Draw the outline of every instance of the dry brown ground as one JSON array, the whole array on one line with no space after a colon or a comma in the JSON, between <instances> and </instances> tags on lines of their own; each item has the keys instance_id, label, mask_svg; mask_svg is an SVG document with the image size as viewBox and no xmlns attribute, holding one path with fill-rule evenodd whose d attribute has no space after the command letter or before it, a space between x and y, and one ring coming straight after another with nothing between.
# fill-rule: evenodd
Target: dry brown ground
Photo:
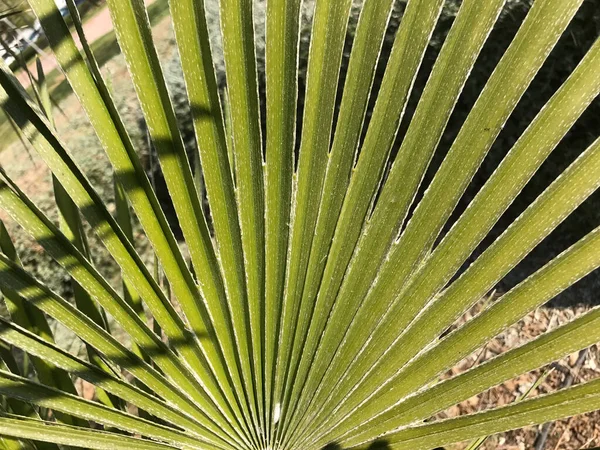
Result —
<instances>
[{"instance_id":1,"label":"dry brown ground","mask_svg":"<svg viewBox=\"0 0 600 450\"><path fill-rule=\"evenodd\" d=\"M570 371L573 377L573 385L596 378L600 376L600 349L593 345L586 353L582 364L578 365L579 352L574 353L550 366L544 367L506 382L447 410L437 417L443 418L481 411L491 407L510 404L525 394L534 383L549 369L555 367L541 384L528 394L528 398L555 391L564 387L565 378ZM589 310L586 305L569 308L540 308L525 317L485 346L465 359L459 364L445 374L444 378L451 377L510 349L519 346L543 333L566 323ZM555 422L552 426L543 450L577 450L600 446L600 411ZM524 429L491 436L481 448L488 450L519 450L532 449L541 427L528 427ZM482 308L481 304L476 306L457 323L463 323L477 314ZM448 449L463 449L469 446L470 442L453 446Z\"/></svg>"}]
</instances>

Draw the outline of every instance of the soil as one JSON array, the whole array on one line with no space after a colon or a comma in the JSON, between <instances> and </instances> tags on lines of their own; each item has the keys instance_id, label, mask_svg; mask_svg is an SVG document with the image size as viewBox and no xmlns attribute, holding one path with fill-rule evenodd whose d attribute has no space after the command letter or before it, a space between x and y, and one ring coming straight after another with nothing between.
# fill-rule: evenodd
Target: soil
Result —
<instances>
[{"instance_id":1,"label":"soil","mask_svg":"<svg viewBox=\"0 0 600 450\"><path fill-rule=\"evenodd\" d=\"M552 392L565 387L565 379L570 372L573 379L573 385L600 377L600 349L595 345L588 349L579 361L580 353L576 352L559 361L508 381L485 392L448 409L435 418L440 419L481 411L493 407L511 404L527 393L527 398L532 398L538 395ZM590 306L581 305L576 307L566 308L542 307L531 313L491 341L482 349L476 351L442 376L443 379L452 377L511 349L519 346L544 333L568 322L588 311ZM577 416L550 424L550 431L542 450L576 450L596 447L600 445L600 410L589 414ZM542 426L535 426L490 436L480 449L488 450L517 450L534 449ZM462 317L455 326L459 326L478 314L484 308L484 300ZM466 449L472 442L466 442L447 447L447 450ZM547 375L538 387L529 392L530 388L543 374Z\"/></svg>"}]
</instances>

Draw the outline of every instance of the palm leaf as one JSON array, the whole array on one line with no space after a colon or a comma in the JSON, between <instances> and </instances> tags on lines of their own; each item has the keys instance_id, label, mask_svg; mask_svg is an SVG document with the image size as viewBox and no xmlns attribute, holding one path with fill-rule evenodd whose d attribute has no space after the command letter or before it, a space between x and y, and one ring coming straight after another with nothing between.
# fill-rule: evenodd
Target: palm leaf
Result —
<instances>
[{"instance_id":1,"label":"palm leaf","mask_svg":"<svg viewBox=\"0 0 600 450\"><path fill-rule=\"evenodd\" d=\"M68 81L79 100L114 170L115 218L74 159L54 125L44 72L38 67L37 82L23 63L33 87L34 101L5 64L0 62L0 103L15 127L52 172L60 227L2 169L0 207L42 246L73 280L73 304L24 270L4 224L0 222L0 286L10 315L0 319L0 395L6 399L0 418L2 448L198 448L267 450L318 449L323 447L425 449L467 440L479 447L487 435L600 409L599 380L474 414L431 422L443 410L502 383L600 341L597 307L564 325L442 382L439 375L600 266L600 225L490 304L483 312L446 335L447 330L600 188L600 140L598 136L482 253L473 254L600 93L600 39L593 44L516 141L462 213L454 211L509 118L585 0L535 0L439 164L434 161L457 105L506 1L463 0L421 92L416 79L427 70L428 47L446 3L442 0L411 0L404 6L388 60L380 58L397 5L391 0L315 0L311 21L309 3L295 0L245 0L169 0L169 4L197 146L191 154L184 145L143 0L108 0L107 4L148 131L189 255L189 262L169 223L92 49L74 0L66 1L83 53L53 0L28 0ZM82 219L90 226L120 270L116 285L97 269ZM56 320L86 343L86 360L56 345L49 328ZM22 370L10 351L16 347L32 357L34 373ZM94 385L97 400L86 400L75 391L77 378ZM305 91L300 77L307 28L311 28ZM136 249L137 224L152 246L150 255ZM215 17L219 17L220 38L212 36ZM154 271L143 263L154 256ZM214 63L223 55L224 70Z\"/></svg>"}]
</instances>

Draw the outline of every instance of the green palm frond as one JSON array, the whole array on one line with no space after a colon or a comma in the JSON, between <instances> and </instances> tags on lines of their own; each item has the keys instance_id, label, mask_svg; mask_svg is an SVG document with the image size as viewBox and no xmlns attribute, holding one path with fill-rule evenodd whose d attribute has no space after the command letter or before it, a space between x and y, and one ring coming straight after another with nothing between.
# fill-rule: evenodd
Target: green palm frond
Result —
<instances>
[{"instance_id":1,"label":"green palm frond","mask_svg":"<svg viewBox=\"0 0 600 450\"><path fill-rule=\"evenodd\" d=\"M0 173L0 207L69 274L74 302L54 291L23 268L6 226L0 221L0 287L8 314L0 319L0 447L11 450L77 447L99 449L214 449L283 450L334 448L430 449L470 439L478 449L488 435L600 409L600 380L594 380L544 395L527 395L512 404L454 418L434 420L440 412L490 388L600 342L600 309L594 308L565 324L442 382L440 375L600 266L600 224L497 299L471 320L446 332L600 188L600 137L594 135L583 152L490 244L479 250L498 222L600 93L600 41L598 37L524 130L463 210L458 205L516 107L585 0L535 0L440 161L435 161L456 106L505 6L505 0L462 0L422 90L418 86L445 0L314 0L168 0L197 147L186 148L143 0L106 1L183 239L177 240L141 158L84 31L74 0L68 0L72 31L53 0L27 0L42 26L58 63L87 116L114 171L114 215L87 177L54 125L50 95L40 63L35 76L27 70L34 94L30 96L5 63L0 62L0 104L21 135L52 172L59 225L2 169ZM94 262L94 242L101 242L120 270L116 285ZM85 356L63 349L52 333L57 322L85 344ZM402 11L388 59L381 56L392 18ZM151 247L150 257L137 249L137 224ZM76 388L81 379L94 386L95 398L89 401ZM301 68L309 24L310 36L305 80ZM220 39L212 35L212 15L219 16ZM223 57L226 82L214 70Z\"/></svg>"}]
</instances>

